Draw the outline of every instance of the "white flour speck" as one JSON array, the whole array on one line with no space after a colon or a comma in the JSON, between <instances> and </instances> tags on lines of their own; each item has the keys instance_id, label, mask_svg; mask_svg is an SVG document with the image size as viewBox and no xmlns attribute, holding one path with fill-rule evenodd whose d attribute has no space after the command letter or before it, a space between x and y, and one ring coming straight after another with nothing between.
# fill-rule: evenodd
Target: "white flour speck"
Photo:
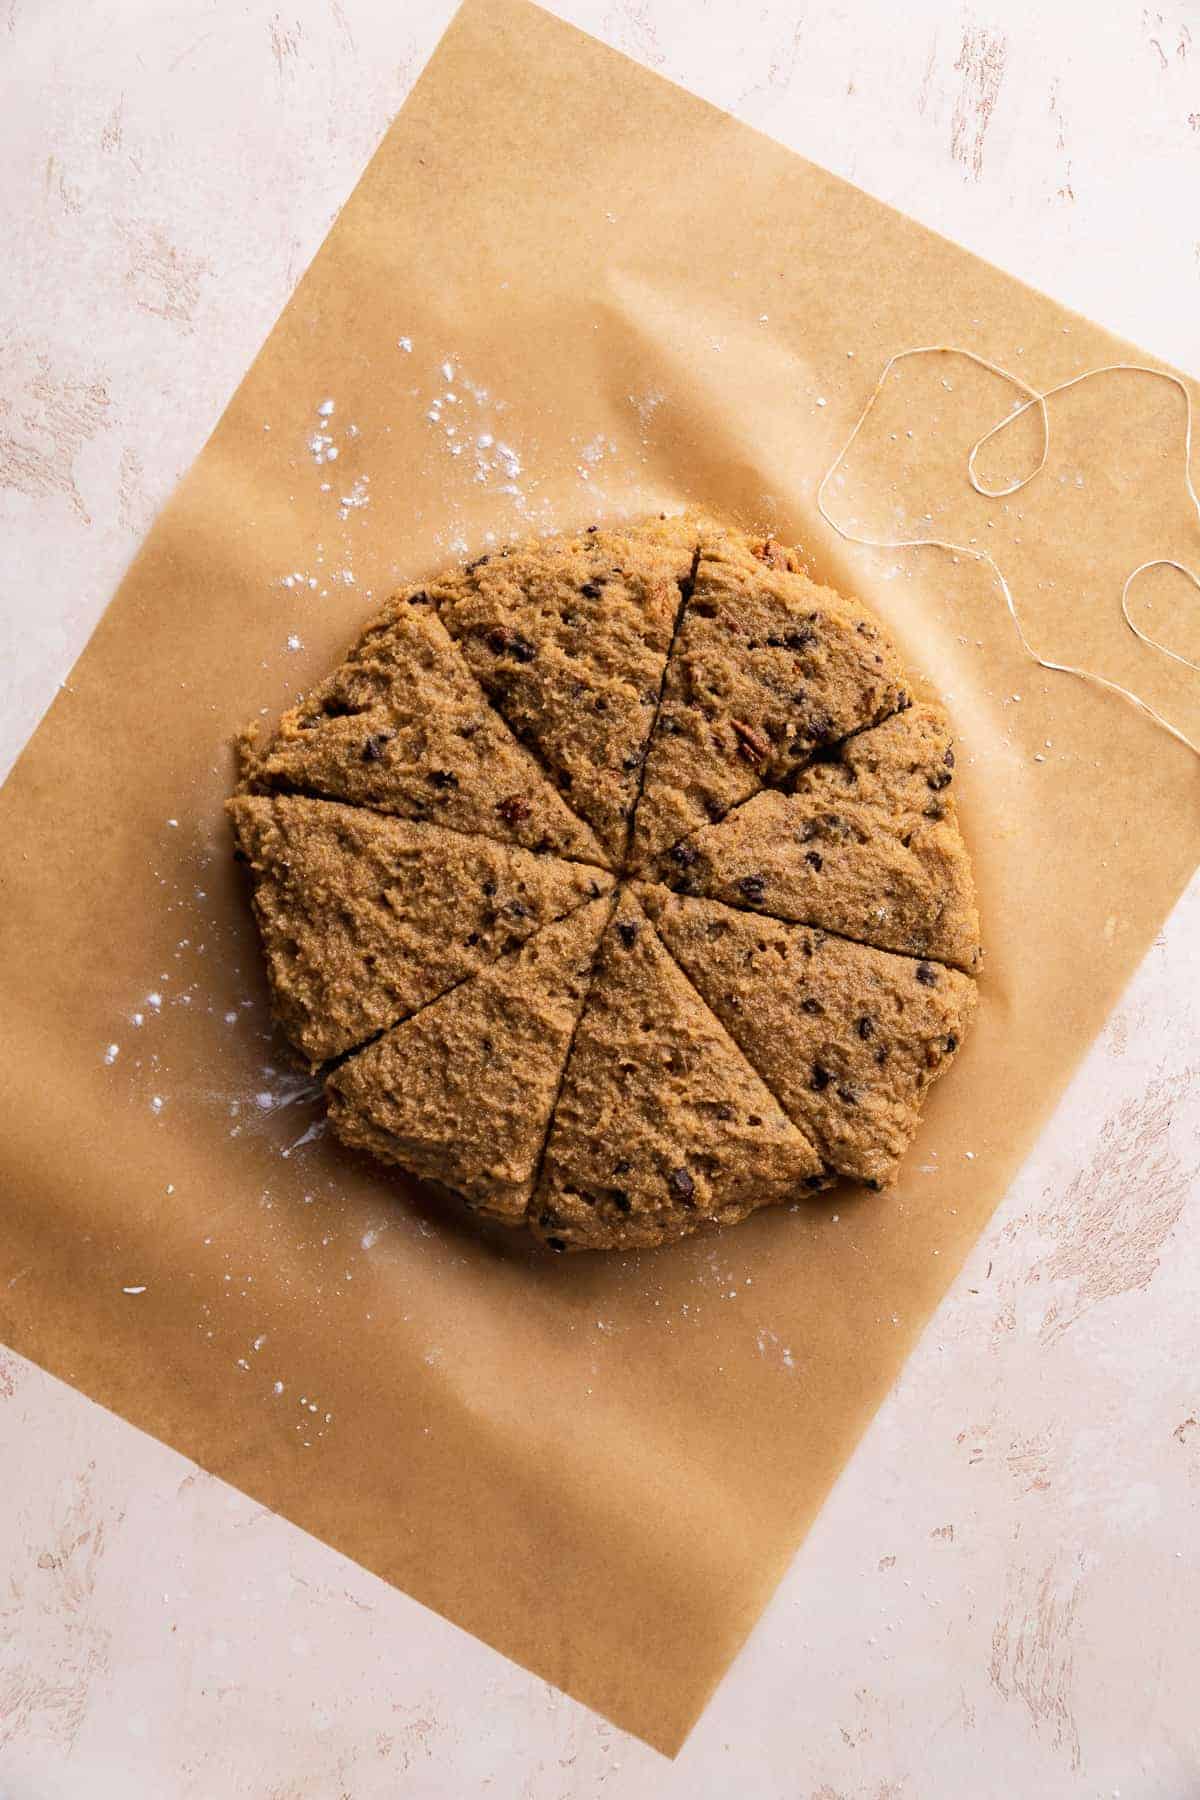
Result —
<instances>
[{"instance_id":1,"label":"white flour speck","mask_svg":"<svg viewBox=\"0 0 1200 1800\"><path fill-rule=\"evenodd\" d=\"M610 440L605 439L602 435L599 435L583 446L580 453L581 461L591 466L599 464L606 454L616 453L616 445Z\"/></svg>"},{"instance_id":2,"label":"white flour speck","mask_svg":"<svg viewBox=\"0 0 1200 1800\"><path fill-rule=\"evenodd\" d=\"M132 1285L123 1287L123 1293L134 1296L142 1294L147 1291L146 1285Z\"/></svg>"},{"instance_id":3,"label":"white flour speck","mask_svg":"<svg viewBox=\"0 0 1200 1800\"><path fill-rule=\"evenodd\" d=\"M156 1114L161 1113L164 1105L164 1100L162 1096L156 1095L151 1098L150 1105L151 1110Z\"/></svg>"},{"instance_id":4,"label":"white flour speck","mask_svg":"<svg viewBox=\"0 0 1200 1800\"><path fill-rule=\"evenodd\" d=\"M281 1157L286 1160L298 1149L311 1142L316 1141L326 1134L328 1120L323 1117L313 1121L302 1134L291 1143L280 1151Z\"/></svg>"},{"instance_id":5,"label":"white flour speck","mask_svg":"<svg viewBox=\"0 0 1200 1800\"><path fill-rule=\"evenodd\" d=\"M449 361L445 361L441 366L441 371L444 377L448 382L453 380L455 372L453 364Z\"/></svg>"},{"instance_id":6,"label":"white flour speck","mask_svg":"<svg viewBox=\"0 0 1200 1800\"><path fill-rule=\"evenodd\" d=\"M104 1053L104 1061L106 1065L111 1066L116 1060L119 1054L119 1045L114 1042L108 1045Z\"/></svg>"},{"instance_id":7,"label":"white flour speck","mask_svg":"<svg viewBox=\"0 0 1200 1800\"><path fill-rule=\"evenodd\" d=\"M776 1358L785 1369L794 1370L796 1366L795 1357L790 1347L782 1343L777 1333L766 1327L760 1327L756 1335L756 1345L760 1356Z\"/></svg>"},{"instance_id":8,"label":"white flour speck","mask_svg":"<svg viewBox=\"0 0 1200 1800\"><path fill-rule=\"evenodd\" d=\"M651 390L643 395L630 394L628 398L630 403L638 413L643 429L647 427L657 409L665 403L665 396L661 391Z\"/></svg>"},{"instance_id":9,"label":"white flour speck","mask_svg":"<svg viewBox=\"0 0 1200 1800\"><path fill-rule=\"evenodd\" d=\"M367 492L369 477L364 475L357 478L348 493L341 496L339 515L342 519L346 518L351 510L364 508L368 505L370 496Z\"/></svg>"},{"instance_id":10,"label":"white flour speck","mask_svg":"<svg viewBox=\"0 0 1200 1800\"><path fill-rule=\"evenodd\" d=\"M277 1395L281 1395L285 1391L284 1384L281 1380L276 1380L273 1385L273 1392Z\"/></svg>"},{"instance_id":11,"label":"white flour speck","mask_svg":"<svg viewBox=\"0 0 1200 1800\"><path fill-rule=\"evenodd\" d=\"M413 348L413 342L410 336L403 336L398 339L398 347L402 352L411 353Z\"/></svg>"},{"instance_id":12,"label":"white flour speck","mask_svg":"<svg viewBox=\"0 0 1200 1800\"><path fill-rule=\"evenodd\" d=\"M179 824L178 818L168 818L166 822L168 827L177 829Z\"/></svg>"},{"instance_id":13,"label":"white flour speck","mask_svg":"<svg viewBox=\"0 0 1200 1800\"><path fill-rule=\"evenodd\" d=\"M516 481L522 471L521 461L515 450L504 442L496 442L496 455L502 469L510 481Z\"/></svg>"},{"instance_id":14,"label":"white flour speck","mask_svg":"<svg viewBox=\"0 0 1200 1800\"><path fill-rule=\"evenodd\" d=\"M330 417L335 412L335 402L331 399L326 399L318 406L317 410L319 415L324 418Z\"/></svg>"},{"instance_id":15,"label":"white flour speck","mask_svg":"<svg viewBox=\"0 0 1200 1800\"><path fill-rule=\"evenodd\" d=\"M147 1003L152 1009L157 1010L161 1009L162 1003L162 997L160 993L156 991L147 995Z\"/></svg>"},{"instance_id":16,"label":"white flour speck","mask_svg":"<svg viewBox=\"0 0 1200 1800\"><path fill-rule=\"evenodd\" d=\"M289 652L297 652L303 648L302 641L298 634L293 633L288 636L287 641L287 648Z\"/></svg>"}]
</instances>

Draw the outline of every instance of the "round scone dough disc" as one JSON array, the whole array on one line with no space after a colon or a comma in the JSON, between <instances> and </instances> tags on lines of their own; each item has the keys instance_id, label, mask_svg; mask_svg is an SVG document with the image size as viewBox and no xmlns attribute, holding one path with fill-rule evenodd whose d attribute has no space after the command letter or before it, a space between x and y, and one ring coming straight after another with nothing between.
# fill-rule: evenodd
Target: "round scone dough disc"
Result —
<instances>
[{"instance_id":1,"label":"round scone dough disc","mask_svg":"<svg viewBox=\"0 0 1200 1800\"><path fill-rule=\"evenodd\" d=\"M330 676L264 739L247 732L231 816L250 875L278 1019L311 1068L326 1066L331 1121L343 1141L463 1195L479 1213L530 1229L552 1249L649 1247L812 1193L840 1177L886 1188L915 1135L926 1090L954 1058L973 1013L981 950L973 881L952 794L956 762L948 720L938 705L911 699L911 682L882 624L864 605L812 582L797 551L691 514L512 545L393 598Z\"/></svg>"}]
</instances>

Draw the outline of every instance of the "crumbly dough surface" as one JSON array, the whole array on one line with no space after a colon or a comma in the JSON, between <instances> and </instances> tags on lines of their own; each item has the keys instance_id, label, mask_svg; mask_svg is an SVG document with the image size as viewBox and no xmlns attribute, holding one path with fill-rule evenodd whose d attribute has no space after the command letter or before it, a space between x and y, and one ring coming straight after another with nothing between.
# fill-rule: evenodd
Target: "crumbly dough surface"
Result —
<instances>
[{"instance_id":1,"label":"crumbly dough surface","mask_svg":"<svg viewBox=\"0 0 1200 1800\"><path fill-rule=\"evenodd\" d=\"M314 1069L417 1010L581 903L612 890L609 872L427 825L388 818L360 808L310 798L240 796L228 803L238 843L249 867L276 1014Z\"/></svg>"},{"instance_id":2,"label":"crumbly dough surface","mask_svg":"<svg viewBox=\"0 0 1200 1800\"><path fill-rule=\"evenodd\" d=\"M817 750L900 709L907 703L907 678L880 624L860 605L814 583L803 572L771 557L771 547L727 530L703 528L693 589L672 657L638 813L632 860L637 869L690 833L720 818L768 784L778 785Z\"/></svg>"},{"instance_id":3,"label":"crumbly dough surface","mask_svg":"<svg viewBox=\"0 0 1200 1800\"><path fill-rule=\"evenodd\" d=\"M891 1182L918 1126L920 1108L929 1084L945 1071L962 1040L976 1000L975 982L957 970L880 951L815 929L736 911L717 902L682 897L648 887L640 895L666 946L799 1129L807 1133L830 1170L881 1188Z\"/></svg>"},{"instance_id":4,"label":"crumbly dough surface","mask_svg":"<svg viewBox=\"0 0 1200 1800\"><path fill-rule=\"evenodd\" d=\"M478 1212L511 1224L523 1221L572 1036L582 1008L599 941L612 907L608 901L595 899L546 929L477 977L453 989L336 1069L327 1082L330 1121L340 1139L461 1193Z\"/></svg>"},{"instance_id":5,"label":"crumbly dough surface","mask_svg":"<svg viewBox=\"0 0 1200 1800\"><path fill-rule=\"evenodd\" d=\"M398 597L367 630L342 663L306 700L286 713L274 735L262 746L253 727L242 738L243 791L318 795L524 847L608 865L609 861L589 826L570 809L546 774L489 703L432 605L439 591L451 599L454 583L410 591Z\"/></svg>"},{"instance_id":6,"label":"crumbly dough surface","mask_svg":"<svg viewBox=\"0 0 1200 1800\"><path fill-rule=\"evenodd\" d=\"M646 750L658 708L667 657L695 559L695 525L670 519L636 534L599 530L545 543L533 542L474 562L467 580L445 599L441 615L486 693L521 740L535 747L567 803L591 824L615 867L623 862Z\"/></svg>"},{"instance_id":7,"label":"crumbly dough surface","mask_svg":"<svg viewBox=\"0 0 1200 1800\"><path fill-rule=\"evenodd\" d=\"M883 625L863 605L812 583L797 551L692 514L506 547L392 600L330 676L267 736L244 735L240 789L229 805L239 855L248 867L278 1023L310 1068L325 1068L330 1121L342 1141L461 1195L477 1213L529 1229L552 1250L648 1247L742 1219L759 1206L801 1199L839 1178L889 1186L914 1135L927 1089L954 1058L973 1013L981 944L971 871L953 800L955 753L943 710L910 700L911 684Z\"/></svg>"},{"instance_id":8,"label":"crumbly dough surface","mask_svg":"<svg viewBox=\"0 0 1200 1800\"><path fill-rule=\"evenodd\" d=\"M867 943L915 957L935 957L970 972L980 960L979 922L970 863L958 824L952 790L955 759L948 720L939 707L915 704L872 729L846 739L828 761L817 761L797 774L791 789L767 788L719 822L677 842L658 859L653 872L675 890L826 928Z\"/></svg>"},{"instance_id":9,"label":"crumbly dough surface","mask_svg":"<svg viewBox=\"0 0 1200 1800\"><path fill-rule=\"evenodd\" d=\"M605 937L549 1136L541 1177L530 1210L531 1227L551 1248L618 1248L652 1245L686 1235L702 1224L735 1224L756 1208L826 1184L822 1160L807 1137L793 1124L667 951L628 887Z\"/></svg>"}]
</instances>

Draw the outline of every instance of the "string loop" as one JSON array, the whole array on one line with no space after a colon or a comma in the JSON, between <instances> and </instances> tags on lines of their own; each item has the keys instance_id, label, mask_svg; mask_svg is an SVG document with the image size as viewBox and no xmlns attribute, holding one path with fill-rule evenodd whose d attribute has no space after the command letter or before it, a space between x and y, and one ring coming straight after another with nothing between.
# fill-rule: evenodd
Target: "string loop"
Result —
<instances>
[{"instance_id":1,"label":"string loop","mask_svg":"<svg viewBox=\"0 0 1200 1800\"><path fill-rule=\"evenodd\" d=\"M1172 384L1183 396L1185 404L1184 479L1187 494L1200 527L1200 503L1191 473L1193 422L1192 397L1186 383L1172 372L1145 365L1118 363L1087 370L1042 391L975 351L959 346L936 344L904 349L888 358L865 405L840 451L818 485L816 496L818 510L825 523L843 540L868 548L892 550L936 548L986 565L999 589L1024 654L1047 671L1068 674L1122 698L1200 758L1200 746L1133 691L1090 670L1046 658L1031 644L1007 578L989 551L932 536L889 540L865 537L837 523L824 502L827 487L844 462L871 413L894 366L910 358L933 355L959 355L1012 385L1025 396L1024 402L990 428L973 444L967 459L966 474L972 489L984 499L1003 499L1021 491L1045 469L1050 449L1050 399L1084 382L1106 374L1141 373ZM1036 405L1042 426L1042 450L1034 469L1001 488L989 489L978 475L976 464L981 451L999 433ZM1200 592L1200 575L1172 558L1155 558L1141 564L1126 577L1121 594L1121 615L1131 632L1150 648L1200 674L1200 664L1159 642L1136 623L1129 610L1130 591L1137 578L1152 568L1175 568Z\"/></svg>"}]
</instances>

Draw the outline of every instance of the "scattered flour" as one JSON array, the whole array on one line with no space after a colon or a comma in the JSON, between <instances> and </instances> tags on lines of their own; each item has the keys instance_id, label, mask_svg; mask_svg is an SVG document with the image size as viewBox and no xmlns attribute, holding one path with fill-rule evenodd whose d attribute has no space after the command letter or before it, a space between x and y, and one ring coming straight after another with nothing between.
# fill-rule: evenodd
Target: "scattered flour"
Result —
<instances>
[{"instance_id":1,"label":"scattered flour","mask_svg":"<svg viewBox=\"0 0 1200 1800\"><path fill-rule=\"evenodd\" d=\"M666 395L661 391L653 388L642 395L630 394L628 397L630 405L636 410L643 430L650 424L656 411L665 403Z\"/></svg>"},{"instance_id":2,"label":"scattered flour","mask_svg":"<svg viewBox=\"0 0 1200 1800\"><path fill-rule=\"evenodd\" d=\"M326 1134L327 1120L323 1115L315 1120L294 1140L280 1151L281 1157L286 1160L291 1157L294 1152L310 1143L317 1141Z\"/></svg>"},{"instance_id":3,"label":"scattered flour","mask_svg":"<svg viewBox=\"0 0 1200 1800\"><path fill-rule=\"evenodd\" d=\"M778 1362L783 1368L790 1371L797 1367L792 1349L783 1343L776 1332L765 1326L759 1328L756 1335L756 1344L759 1355L766 1359Z\"/></svg>"},{"instance_id":4,"label":"scattered flour","mask_svg":"<svg viewBox=\"0 0 1200 1800\"><path fill-rule=\"evenodd\" d=\"M369 504L370 497L367 491L370 478L366 475L361 475L356 478L349 491L341 496L339 508L339 518L345 520L351 511L363 509Z\"/></svg>"}]
</instances>

